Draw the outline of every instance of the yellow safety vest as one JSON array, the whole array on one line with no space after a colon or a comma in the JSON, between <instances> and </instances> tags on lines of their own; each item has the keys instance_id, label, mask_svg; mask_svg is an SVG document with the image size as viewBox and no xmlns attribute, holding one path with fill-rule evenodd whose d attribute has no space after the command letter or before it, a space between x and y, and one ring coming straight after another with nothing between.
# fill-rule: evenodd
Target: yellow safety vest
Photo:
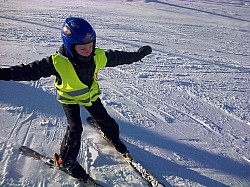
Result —
<instances>
[{"instance_id":1,"label":"yellow safety vest","mask_svg":"<svg viewBox=\"0 0 250 187\"><path fill-rule=\"evenodd\" d=\"M53 63L56 70L59 74L61 78L62 82L60 86L56 80L55 80L54 84L57 90L57 98L60 103L67 104L78 104L86 106L91 106L93 102L97 100L99 95L102 94L97 81L97 77L98 71L106 66L107 60L105 53L102 49L96 47L95 52L94 61L96 66L94 74L94 80L90 88L86 85L82 83L78 77L72 64L67 58L58 53L53 54L52 57Z\"/></svg>"}]
</instances>

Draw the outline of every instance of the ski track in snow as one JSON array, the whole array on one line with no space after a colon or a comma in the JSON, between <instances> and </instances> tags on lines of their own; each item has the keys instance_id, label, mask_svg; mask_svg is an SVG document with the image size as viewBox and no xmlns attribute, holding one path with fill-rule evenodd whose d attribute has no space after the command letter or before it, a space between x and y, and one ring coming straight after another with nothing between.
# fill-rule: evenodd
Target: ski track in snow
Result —
<instances>
[{"instance_id":1,"label":"ski track in snow","mask_svg":"<svg viewBox=\"0 0 250 187\"><path fill-rule=\"evenodd\" d=\"M120 125L122 139L126 142L132 154L163 183L168 186L250 186L250 118L249 101L250 87L249 44L250 22L249 17L250 1L211 1L135 0L127 1L117 0L77 1L71 2L63 1L59 4L49 0L37 1L0 1L1 39L1 67L31 62L44 57L56 51L61 44L60 28L65 18L70 15L83 17L92 22L98 37L97 43L101 48L134 51L145 44L153 47L153 53L141 62L102 70L99 74L100 85L103 91L101 98L107 109ZM53 85L53 77L31 82L8 82L0 81L0 120L2 128L0 130L0 186L36 186L40 187L55 186L79 186L75 180L59 171L46 168L43 164L20 155L17 148L22 145L29 146L48 156L58 151L66 128L66 120L61 107L56 100ZM81 148L78 159L90 174L108 186L130 186L137 187L147 185L94 130L86 124L85 118L89 115L82 109L82 118L84 129Z\"/></svg>"}]
</instances>

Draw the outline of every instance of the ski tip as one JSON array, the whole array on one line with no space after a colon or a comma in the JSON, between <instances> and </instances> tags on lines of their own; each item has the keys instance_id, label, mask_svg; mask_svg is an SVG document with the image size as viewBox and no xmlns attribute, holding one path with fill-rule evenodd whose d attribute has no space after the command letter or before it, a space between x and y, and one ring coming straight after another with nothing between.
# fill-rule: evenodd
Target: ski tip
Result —
<instances>
[{"instance_id":1,"label":"ski tip","mask_svg":"<svg viewBox=\"0 0 250 187\"><path fill-rule=\"evenodd\" d=\"M23 153L24 152L31 150L29 147L25 146L20 146L19 148L19 152Z\"/></svg>"}]
</instances>

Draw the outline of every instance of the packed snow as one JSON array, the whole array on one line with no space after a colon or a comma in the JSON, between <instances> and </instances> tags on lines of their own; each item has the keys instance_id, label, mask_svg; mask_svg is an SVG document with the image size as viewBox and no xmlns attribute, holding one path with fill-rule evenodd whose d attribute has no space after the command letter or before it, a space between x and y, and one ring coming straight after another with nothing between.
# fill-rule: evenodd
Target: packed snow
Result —
<instances>
[{"instance_id":1,"label":"packed snow","mask_svg":"<svg viewBox=\"0 0 250 187\"><path fill-rule=\"evenodd\" d=\"M153 48L153 53L139 62L99 71L99 81L103 92L101 98L110 115L119 123L122 138L133 156L139 161L160 181L166 186L226 186L245 187L250 186L250 49L250 1L238 0L120 0L83 0L60 1L48 0L0 0L0 8L0 45L1 67L8 67L14 65L26 64L50 55L57 51L61 44L60 29L66 17L75 16L84 18L92 24L98 36L97 47L135 52L140 46L149 45ZM27 82L0 81L0 186L7 187L30 186L39 187L80 186L74 179L57 170L50 169L44 164L21 155L17 149L22 145L26 145L48 156L52 156L54 152L58 152L67 124L62 107L55 97L56 92L53 86L53 77L37 81ZM87 112L82 107L82 119L84 131L82 135L82 145L78 160L92 177L99 180L107 186L126 186L138 187L147 185L141 178L86 122Z\"/></svg>"}]
</instances>

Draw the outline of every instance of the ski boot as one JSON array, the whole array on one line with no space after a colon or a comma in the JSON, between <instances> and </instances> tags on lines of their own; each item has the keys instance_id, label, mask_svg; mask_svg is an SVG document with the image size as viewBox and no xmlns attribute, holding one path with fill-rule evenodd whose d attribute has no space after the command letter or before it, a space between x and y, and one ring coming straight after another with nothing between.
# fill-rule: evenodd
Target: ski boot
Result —
<instances>
[{"instance_id":1,"label":"ski boot","mask_svg":"<svg viewBox=\"0 0 250 187\"><path fill-rule=\"evenodd\" d=\"M126 145L120 140L118 142L114 143L112 143L114 147L124 158L127 162L128 162L132 161L132 157L127 149Z\"/></svg>"},{"instance_id":2,"label":"ski boot","mask_svg":"<svg viewBox=\"0 0 250 187\"><path fill-rule=\"evenodd\" d=\"M90 177L82 167L77 161L73 161L69 160L70 161L63 162L60 156L56 153L54 153L54 165L57 167L61 167L65 169L66 170L68 174L77 179L85 185L85 186L90 187L95 186L96 183L94 179Z\"/></svg>"},{"instance_id":3,"label":"ski boot","mask_svg":"<svg viewBox=\"0 0 250 187\"><path fill-rule=\"evenodd\" d=\"M54 166L59 167L60 167L61 163L62 165L62 160L60 156L56 153L54 153Z\"/></svg>"},{"instance_id":4,"label":"ski boot","mask_svg":"<svg viewBox=\"0 0 250 187\"><path fill-rule=\"evenodd\" d=\"M87 187L92 187L96 186L96 181L87 174L84 178L78 179Z\"/></svg>"}]
</instances>

